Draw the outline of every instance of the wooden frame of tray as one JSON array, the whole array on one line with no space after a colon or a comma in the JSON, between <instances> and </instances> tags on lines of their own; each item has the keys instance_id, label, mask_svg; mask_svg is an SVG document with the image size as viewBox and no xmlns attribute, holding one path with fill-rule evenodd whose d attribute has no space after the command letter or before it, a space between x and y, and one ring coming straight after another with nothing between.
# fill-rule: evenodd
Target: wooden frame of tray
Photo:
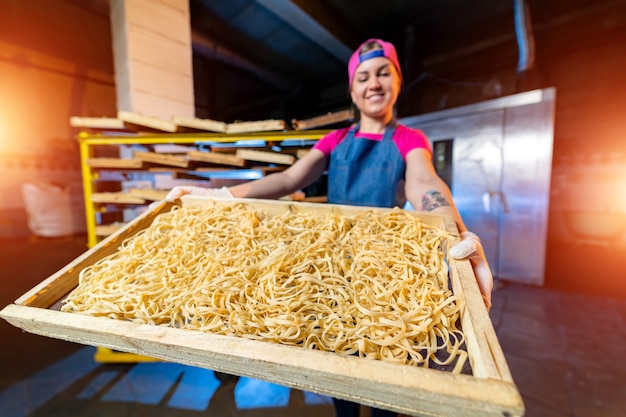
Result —
<instances>
[{"instance_id":1,"label":"wooden frame of tray","mask_svg":"<svg viewBox=\"0 0 626 417\"><path fill-rule=\"evenodd\" d=\"M31 333L78 343L111 349L263 380L302 390L345 399L414 416L488 416L511 417L524 415L523 401L513 380L481 296L469 261L448 260L453 291L462 299L461 325L465 334L472 375L467 375L367 359L265 342L166 327L155 326L62 312L58 310L61 300L77 285L79 270L118 250L121 242L149 226L157 215L170 210L174 204L162 201L99 243L0 311L0 316L12 324ZM240 200L274 215L290 209L308 212L333 211L351 216L368 208L325 204L246 199ZM439 226L458 237L458 231L450 216L430 213L412 212L426 223ZM207 199L186 196L182 204L205 204ZM228 203L234 200L213 200Z\"/></svg>"}]
</instances>

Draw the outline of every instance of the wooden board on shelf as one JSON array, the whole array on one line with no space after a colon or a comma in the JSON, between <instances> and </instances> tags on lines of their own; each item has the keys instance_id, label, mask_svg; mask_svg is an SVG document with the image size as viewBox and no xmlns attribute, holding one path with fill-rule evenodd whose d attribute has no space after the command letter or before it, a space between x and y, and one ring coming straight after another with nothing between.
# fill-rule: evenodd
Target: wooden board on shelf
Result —
<instances>
[{"instance_id":1,"label":"wooden board on shelf","mask_svg":"<svg viewBox=\"0 0 626 417\"><path fill-rule=\"evenodd\" d=\"M222 133L226 132L227 128L227 124L224 122L208 119L193 118L177 116L174 116L171 121L176 125L183 128L201 131L222 132Z\"/></svg>"},{"instance_id":2,"label":"wooden board on shelf","mask_svg":"<svg viewBox=\"0 0 626 417\"><path fill-rule=\"evenodd\" d=\"M189 160L224 165L239 167L244 167L246 164L246 160L238 156L232 154L222 153L209 152L197 151L191 151L187 153Z\"/></svg>"},{"instance_id":3,"label":"wooden board on shelf","mask_svg":"<svg viewBox=\"0 0 626 417\"><path fill-rule=\"evenodd\" d=\"M162 200L168 195L169 190L142 189L137 188L133 188L127 191L129 195L136 197L141 198L148 201L157 201Z\"/></svg>"},{"instance_id":4,"label":"wooden board on shelf","mask_svg":"<svg viewBox=\"0 0 626 417\"><path fill-rule=\"evenodd\" d=\"M107 158L109 157L101 157L97 158L88 158L85 163L92 168L111 169L141 169L144 165L143 161L139 159Z\"/></svg>"},{"instance_id":5,"label":"wooden board on shelf","mask_svg":"<svg viewBox=\"0 0 626 417\"><path fill-rule=\"evenodd\" d=\"M292 125L295 130L306 130L329 125L335 123L346 121L350 121L354 119L354 111L351 109L349 109L315 117L308 119L302 120L292 119Z\"/></svg>"},{"instance_id":6,"label":"wooden board on shelf","mask_svg":"<svg viewBox=\"0 0 626 417\"><path fill-rule=\"evenodd\" d=\"M95 129L106 130L125 130L126 128L124 123L121 119L106 117L70 117L70 126L74 127Z\"/></svg>"},{"instance_id":7,"label":"wooden board on shelf","mask_svg":"<svg viewBox=\"0 0 626 417\"><path fill-rule=\"evenodd\" d=\"M177 167L182 168L188 168L190 163L190 162L186 155L182 156L179 155L161 154L153 152L144 152L138 151L134 153L134 157L145 162L165 165Z\"/></svg>"},{"instance_id":8,"label":"wooden board on shelf","mask_svg":"<svg viewBox=\"0 0 626 417\"><path fill-rule=\"evenodd\" d=\"M273 163L285 165L292 165L295 161L296 158L292 155L284 154L276 152L266 151L262 151L247 149L237 149L236 156L244 160L247 160L261 162Z\"/></svg>"},{"instance_id":9,"label":"wooden board on shelf","mask_svg":"<svg viewBox=\"0 0 626 417\"><path fill-rule=\"evenodd\" d=\"M148 130L149 131L156 131L174 133L178 131L178 127L175 123L156 117L144 115L127 111L119 111L117 117L118 119L122 121L129 130L136 131Z\"/></svg>"},{"instance_id":10,"label":"wooden board on shelf","mask_svg":"<svg viewBox=\"0 0 626 417\"><path fill-rule=\"evenodd\" d=\"M135 196L125 192L101 192L97 193L91 193L91 203L114 204L144 204L146 203L145 199Z\"/></svg>"},{"instance_id":11,"label":"wooden board on shelf","mask_svg":"<svg viewBox=\"0 0 626 417\"><path fill-rule=\"evenodd\" d=\"M278 131L286 129L286 124L284 120L264 120L262 121L236 122L227 124L226 129L226 133L232 134L235 133L246 133L266 131Z\"/></svg>"},{"instance_id":12,"label":"wooden board on shelf","mask_svg":"<svg viewBox=\"0 0 626 417\"><path fill-rule=\"evenodd\" d=\"M345 399L410 415L477 417L518 417L524 414L523 402L509 371L487 311L484 306L469 261L449 260L452 288L462 304L461 325L467 337L467 349L472 367L472 375L460 374L344 355L261 341L187 330L67 313L59 311L60 301L77 285L80 271L118 250L120 243L133 236L150 225L158 215L174 208L174 204L163 201L141 215L23 295L0 312L0 316L12 324L28 332L78 343L102 347L264 380L294 388ZM286 212L327 213L353 215L371 208L261 200L236 200L213 200L217 204L243 202L264 210L272 217ZM435 225L458 237L458 233L451 217L442 214L410 212L428 224ZM184 197L182 204L207 204L208 198Z\"/></svg>"}]
</instances>

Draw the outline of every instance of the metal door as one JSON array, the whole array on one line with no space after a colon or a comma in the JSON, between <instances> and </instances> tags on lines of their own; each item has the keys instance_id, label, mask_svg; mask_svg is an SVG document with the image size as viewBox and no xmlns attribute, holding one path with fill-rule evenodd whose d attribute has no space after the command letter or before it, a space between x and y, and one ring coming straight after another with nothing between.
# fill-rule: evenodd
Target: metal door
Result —
<instances>
[{"instance_id":1,"label":"metal door","mask_svg":"<svg viewBox=\"0 0 626 417\"><path fill-rule=\"evenodd\" d=\"M503 110L492 112L449 118L443 124L439 121L422 123L418 126L434 144L439 140L452 140L452 180L450 185L455 203L468 229L479 235L482 241L487 259L495 273L497 272L499 239L499 218L505 207L501 192L503 159L502 154L503 133L502 128Z\"/></svg>"},{"instance_id":2,"label":"metal door","mask_svg":"<svg viewBox=\"0 0 626 417\"><path fill-rule=\"evenodd\" d=\"M508 108L504 115L503 170L501 192L506 198L507 212L500 217L499 255L497 273L498 278L539 285L543 284L546 252L547 220L549 205L553 136L554 97L547 94L542 102Z\"/></svg>"},{"instance_id":3,"label":"metal door","mask_svg":"<svg viewBox=\"0 0 626 417\"><path fill-rule=\"evenodd\" d=\"M503 279L539 285L543 285L544 277L554 123L555 89L549 88L527 92L461 107L402 119L401 123L423 130L435 146L441 140L447 141L446 146L452 145L451 165L446 173L451 179L449 183L459 211L467 227L481 237L488 261L495 276Z\"/></svg>"}]
</instances>

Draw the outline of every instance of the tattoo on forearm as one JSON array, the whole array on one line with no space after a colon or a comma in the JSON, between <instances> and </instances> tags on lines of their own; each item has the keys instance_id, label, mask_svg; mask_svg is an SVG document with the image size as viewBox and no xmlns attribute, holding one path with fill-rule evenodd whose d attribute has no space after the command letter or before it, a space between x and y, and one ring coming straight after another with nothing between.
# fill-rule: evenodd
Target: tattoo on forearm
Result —
<instances>
[{"instance_id":1,"label":"tattoo on forearm","mask_svg":"<svg viewBox=\"0 0 626 417\"><path fill-rule=\"evenodd\" d=\"M447 206L451 205L442 194L441 192L434 190L428 190L422 197L422 209L425 211L431 211L439 207Z\"/></svg>"}]
</instances>

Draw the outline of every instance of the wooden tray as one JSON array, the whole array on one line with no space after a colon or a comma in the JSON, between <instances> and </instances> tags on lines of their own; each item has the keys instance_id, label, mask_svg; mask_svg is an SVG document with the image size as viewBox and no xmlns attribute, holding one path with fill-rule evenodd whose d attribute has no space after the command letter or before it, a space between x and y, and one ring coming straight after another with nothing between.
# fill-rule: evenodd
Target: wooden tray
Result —
<instances>
[{"instance_id":1,"label":"wooden tray","mask_svg":"<svg viewBox=\"0 0 626 417\"><path fill-rule=\"evenodd\" d=\"M467 349L472 369L471 375L371 360L290 346L206 333L61 312L59 306L64 297L77 285L79 270L118 250L122 241L150 225L156 215L170 210L174 205L163 201L138 217L32 289L0 312L0 316L12 324L29 332L68 341L112 349L259 379L302 390L340 398L416 416L488 416L511 417L524 415L524 405L512 378L482 299L469 262L449 260L453 291L462 299L461 325L466 337ZM362 207L247 199L241 200L274 215L288 210L321 211L333 210L351 216L366 208ZM450 216L414 212L426 223L439 226L458 236L456 227ZM204 204L207 199L186 197L183 204Z\"/></svg>"}]
</instances>

